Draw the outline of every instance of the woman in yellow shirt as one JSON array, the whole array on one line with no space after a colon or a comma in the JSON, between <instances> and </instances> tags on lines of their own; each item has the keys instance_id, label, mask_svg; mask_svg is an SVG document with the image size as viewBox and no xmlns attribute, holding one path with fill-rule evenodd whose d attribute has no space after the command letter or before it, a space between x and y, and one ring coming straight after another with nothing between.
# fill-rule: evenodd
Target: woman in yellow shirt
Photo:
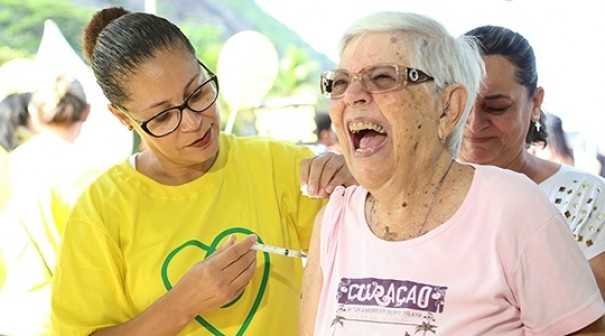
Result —
<instances>
[{"instance_id":1,"label":"woman in yellow shirt","mask_svg":"<svg viewBox=\"0 0 605 336\"><path fill-rule=\"evenodd\" d=\"M289 143L255 137L242 138L222 133L216 102L219 91L218 77L196 57L194 47L177 27L165 19L147 13L130 13L121 8L110 8L97 13L86 28L84 49L99 83L110 103L108 108L119 121L140 135L148 148L106 172L84 193L67 224L54 282L52 299L54 333L61 335L295 335L298 318L297 303L302 275L302 260L250 250L255 242L307 251L314 217L325 201L302 196L299 184L307 185L311 196L326 197L336 186L352 181L341 156L332 153L306 161L314 155L309 149Z\"/></svg>"}]
</instances>

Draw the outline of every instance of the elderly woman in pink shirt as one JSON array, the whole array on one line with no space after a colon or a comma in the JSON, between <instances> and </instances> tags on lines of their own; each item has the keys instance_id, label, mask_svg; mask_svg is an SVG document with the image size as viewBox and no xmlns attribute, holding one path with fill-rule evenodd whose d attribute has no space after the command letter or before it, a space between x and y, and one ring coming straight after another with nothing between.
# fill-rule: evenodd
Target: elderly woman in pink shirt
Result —
<instances>
[{"instance_id":1,"label":"elderly woman in pink shirt","mask_svg":"<svg viewBox=\"0 0 605 336\"><path fill-rule=\"evenodd\" d=\"M336 189L316 219L301 295L300 335L413 335L421 332L439 335L589 335L603 330L604 303L589 265L558 212L535 184L524 176L501 168L455 162L465 121L480 88L484 67L478 48L470 37L453 38L438 22L421 15L389 12L372 14L354 23L341 39L339 68L322 74L321 92L331 100L330 112L348 167L360 185Z\"/></svg>"}]
</instances>

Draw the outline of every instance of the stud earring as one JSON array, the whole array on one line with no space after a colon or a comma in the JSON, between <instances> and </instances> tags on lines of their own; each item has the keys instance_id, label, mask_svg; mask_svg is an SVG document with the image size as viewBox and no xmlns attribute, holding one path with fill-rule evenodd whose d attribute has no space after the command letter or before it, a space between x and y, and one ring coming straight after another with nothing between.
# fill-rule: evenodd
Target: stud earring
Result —
<instances>
[{"instance_id":1,"label":"stud earring","mask_svg":"<svg viewBox=\"0 0 605 336\"><path fill-rule=\"evenodd\" d=\"M131 131L133 130L133 127L130 125L128 125L128 130Z\"/></svg>"},{"instance_id":2,"label":"stud earring","mask_svg":"<svg viewBox=\"0 0 605 336\"><path fill-rule=\"evenodd\" d=\"M440 129L438 129L438 137L439 141L443 144L445 144L446 140L445 142L445 136L443 135L443 131Z\"/></svg>"},{"instance_id":3,"label":"stud earring","mask_svg":"<svg viewBox=\"0 0 605 336\"><path fill-rule=\"evenodd\" d=\"M536 127L537 132L540 132L541 126L541 124L539 120L537 121L535 121L534 123L535 129Z\"/></svg>"}]
</instances>

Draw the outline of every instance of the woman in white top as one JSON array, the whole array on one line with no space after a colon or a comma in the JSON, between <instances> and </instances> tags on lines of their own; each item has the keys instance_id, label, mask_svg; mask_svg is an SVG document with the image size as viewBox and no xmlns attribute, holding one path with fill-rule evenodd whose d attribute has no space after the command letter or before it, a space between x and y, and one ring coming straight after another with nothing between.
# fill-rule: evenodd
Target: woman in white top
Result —
<instances>
[{"instance_id":1,"label":"woman in white top","mask_svg":"<svg viewBox=\"0 0 605 336\"><path fill-rule=\"evenodd\" d=\"M538 158L527 151L528 145L548 140L542 117L541 108L545 90L537 85L538 79L535 57L531 45L523 36L506 28L493 26L483 26L469 31L465 35L477 37L482 46L487 75L485 86L475 102L475 106L467 121L459 157L462 161L492 165L522 173L539 185L553 203L560 211L592 268L602 294L605 298L605 180L599 177L569 166Z\"/></svg>"}]
</instances>

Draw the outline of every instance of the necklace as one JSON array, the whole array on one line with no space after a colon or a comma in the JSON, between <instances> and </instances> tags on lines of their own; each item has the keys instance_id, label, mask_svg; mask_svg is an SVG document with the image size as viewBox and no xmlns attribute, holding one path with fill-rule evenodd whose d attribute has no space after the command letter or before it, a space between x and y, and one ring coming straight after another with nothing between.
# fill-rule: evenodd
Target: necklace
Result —
<instances>
[{"instance_id":1,"label":"necklace","mask_svg":"<svg viewBox=\"0 0 605 336\"><path fill-rule=\"evenodd\" d=\"M454 162L454 160L451 160L446 171L439 181L435 188L435 190L428 207L427 213L422 223L419 227L415 235L409 235L408 238L413 238L418 237L424 233L423 231L431 213L434 205L440 192L441 187L445 179L449 173ZM370 225L374 224L373 221L373 215L375 211L376 198L372 195L369 217L369 221ZM389 236L395 234L390 232L390 229L387 225L385 228L385 238L389 239Z\"/></svg>"}]
</instances>

